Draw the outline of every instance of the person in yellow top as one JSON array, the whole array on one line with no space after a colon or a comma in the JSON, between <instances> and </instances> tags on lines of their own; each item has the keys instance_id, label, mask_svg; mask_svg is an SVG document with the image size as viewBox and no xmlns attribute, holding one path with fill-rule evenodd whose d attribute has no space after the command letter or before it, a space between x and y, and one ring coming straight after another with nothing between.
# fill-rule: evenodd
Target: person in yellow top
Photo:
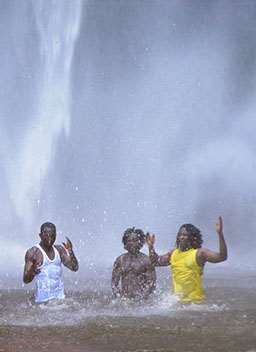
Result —
<instances>
[{"instance_id":1,"label":"person in yellow top","mask_svg":"<svg viewBox=\"0 0 256 352\"><path fill-rule=\"evenodd\" d=\"M216 224L216 229L219 239L219 252L214 252L211 250L201 246L203 242L200 230L192 224L185 224L181 226L178 232L176 240L176 248L163 255L159 255L154 251L155 235L147 233L146 240L149 249L149 256L152 264L156 266L166 266L170 265L172 272L173 291L182 303L202 303L205 297L202 282L203 269L206 262L217 263L227 260L227 248L223 233L223 221L221 216Z\"/></svg>"}]
</instances>

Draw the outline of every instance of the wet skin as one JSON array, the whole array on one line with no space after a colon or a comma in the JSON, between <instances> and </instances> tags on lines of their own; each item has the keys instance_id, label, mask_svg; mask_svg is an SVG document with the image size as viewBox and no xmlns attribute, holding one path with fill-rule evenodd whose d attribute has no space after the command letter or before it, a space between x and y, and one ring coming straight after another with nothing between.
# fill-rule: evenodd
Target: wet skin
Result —
<instances>
[{"instance_id":1,"label":"wet skin","mask_svg":"<svg viewBox=\"0 0 256 352\"><path fill-rule=\"evenodd\" d=\"M130 235L124 247L127 251L127 253L123 254L117 258L113 266L112 279L112 290L114 298L120 296L120 297L136 299L145 299L154 291L156 282L156 275L154 266L152 265L148 256L140 252L142 246L137 236ZM120 279L121 281L121 288L120 285Z\"/></svg>"},{"instance_id":2,"label":"wet skin","mask_svg":"<svg viewBox=\"0 0 256 352\"><path fill-rule=\"evenodd\" d=\"M223 233L223 222L222 217L219 217L218 221L215 226L216 232L218 236L219 240L219 252L214 252L206 247L198 248L196 255L197 264L203 267L206 262L217 263L225 261L227 258L227 248ZM153 234L147 234L146 239L149 249L149 253L151 261L154 265L159 266L166 266L170 265L170 261L172 253L173 253L174 249L163 255L159 255L154 251L155 235ZM188 233L185 228L181 228L177 235L178 248L182 251L186 251L192 248Z\"/></svg>"},{"instance_id":3,"label":"wet skin","mask_svg":"<svg viewBox=\"0 0 256 352\"><path fill-rule=\"evenodd\" d=\"M72 271L78 271L78 262L74 254L71 241L67 238L66 243L63 243L63 246L59 245L54 245L56 238L56 234L52 227L47 227L47 225L39 235L41 240L40 245L43 249L47 255L50 260L54 260L54 246L59 252L62 264ZM42 253L39 248L34 246L27 251L25 257L25 262L23 279L24 283L28 283L32 281L36 274L40 272L38 268L42 265L43 261L43 257Z\"/></svg>"},{"instance_id":4,"label":"wet skin","mask_svg":"<svg viewBox=\"0 0 256 352\"><path fill-rule=\"evenodd\" d=\"M177 235L178 248L182 251L185 251L191 248L191 242L189 236L189 234L185 228L183 228L185 227L181 228Z\"/></svg>"}]
</instances>

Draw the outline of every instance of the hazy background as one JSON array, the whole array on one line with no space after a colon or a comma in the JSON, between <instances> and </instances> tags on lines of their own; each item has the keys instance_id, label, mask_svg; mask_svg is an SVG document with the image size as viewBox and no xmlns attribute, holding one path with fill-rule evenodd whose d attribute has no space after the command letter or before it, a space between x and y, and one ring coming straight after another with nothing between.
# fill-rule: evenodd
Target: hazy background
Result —
<instances>
[{"instance_id":1,"label":"hazy background","mask_svg":"<svg viewBox=\"0 0 256 352\"><path fill-rule=\"evenodd\" d=\"M183 223L191 222L202 230L206 247L218 249L214 225L218 215L223 214L230 259L224 266L255 269L255 215L256 207L255 178L256 162L255 158L256 26L256 1L180 1L149 0L29 1L0 1L0 95L1 247L0 270L2 283L7 275L21 275L25 250L37 243L40 224L48 220L57 225L59 243L67 234L71 238L80 261L80 271L77 275L88 275L94 267L110 267L115 257L123 251L121 241L123 231L128 227L134 226L157 233L157 250L164 252L174 245L177 229Z\"/></svg>"}]
</instances>

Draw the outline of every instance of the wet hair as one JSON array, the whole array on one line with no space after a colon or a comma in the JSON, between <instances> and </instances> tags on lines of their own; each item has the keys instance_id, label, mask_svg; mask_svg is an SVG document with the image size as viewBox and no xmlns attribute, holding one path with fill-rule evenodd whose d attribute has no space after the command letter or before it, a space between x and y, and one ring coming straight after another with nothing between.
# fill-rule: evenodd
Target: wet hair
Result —
<instances>
[{"instance_id":1,"label":"wet hair","mask_svg":"<svg viewBox=\"0 0 256 352\"><path fill-rule=\"evenodd\" d=\"M195 249L200 248L203 242L202 235L199 229L193 225L191 224L183 224L180 228L178 232L178 234L184 228L188 233L191 244L191 247ZM178 248L179 244L178 236L177 234L176 245Z\"/></svg>"},{"instance_id":2,"label":"wet hair","mask_svg":"<svg viewBox=\"0 0 256 352\"><path fill-rule=\"evenodd\" d=\"M132 234L136 234L138 236L141 246L143 246L145 242L145 236L144 232L140 229L135 229L135 227L131 228L127 228L124 233L123 236L122 241L125 246L126 244L128 239Z\"/></svg>"},{"instance_id":3,"label":"wet hair","mask_svg":"<svg viewBox=\"0 0 256 352\"><path fill-rule=\"evenodd\" d=\"M51 228L54 232L56 235L56 228L55 224L48 222L46 222L42 224L40 228L40 233L42 233L45 227L47 227Z\"/></svg>"}]
</instances>

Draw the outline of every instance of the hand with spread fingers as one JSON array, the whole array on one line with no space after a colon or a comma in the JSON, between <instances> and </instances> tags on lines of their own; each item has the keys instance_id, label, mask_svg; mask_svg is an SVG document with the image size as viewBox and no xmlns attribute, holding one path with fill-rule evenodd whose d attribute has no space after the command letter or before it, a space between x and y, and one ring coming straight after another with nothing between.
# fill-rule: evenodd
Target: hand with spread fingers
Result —
<instances>
[{"instance_id":1,"label":"hand with spread fingers","mask_svg":"<svg viewBox=\"0 0 256 352\"><path fill-rule=\"evenodd\" d=\"M41 225L39 234L40 242L26 251L23 278L23 282L26 284L30 283L36 277L35 303L44 303L54 299L65 299L64 287L62 279L62 265L75 272L79 269L79 263L73 251L73 246L71 241L66 236L66 241L61 244L63 245L55 244L56 236L56 225L50 222L46 222Z\"/></svg>"},{"instance_id":2,"label":"hand with spread fingers","mask_svg":"<svg viewBox=\"0 0 256 352\"><path fill-rule=\"evenodd\" d=\"M155 242L155 235L153 234L147 233L146 236L146 242L149 247L153 247Z\"/></svg>"},{"instance_id":3,"label":"hand with spread fingers","mask_svg":"<svg viewBox=\"0 0 256 352\"><path fill-rule=\"evenodd\" d=\"M72 246L73 248L72 243L68 237L66 237L66 242L67 243L63 242L62 243L64 247L67 251L72 251Z\"/></svg>"}]
</instances>

